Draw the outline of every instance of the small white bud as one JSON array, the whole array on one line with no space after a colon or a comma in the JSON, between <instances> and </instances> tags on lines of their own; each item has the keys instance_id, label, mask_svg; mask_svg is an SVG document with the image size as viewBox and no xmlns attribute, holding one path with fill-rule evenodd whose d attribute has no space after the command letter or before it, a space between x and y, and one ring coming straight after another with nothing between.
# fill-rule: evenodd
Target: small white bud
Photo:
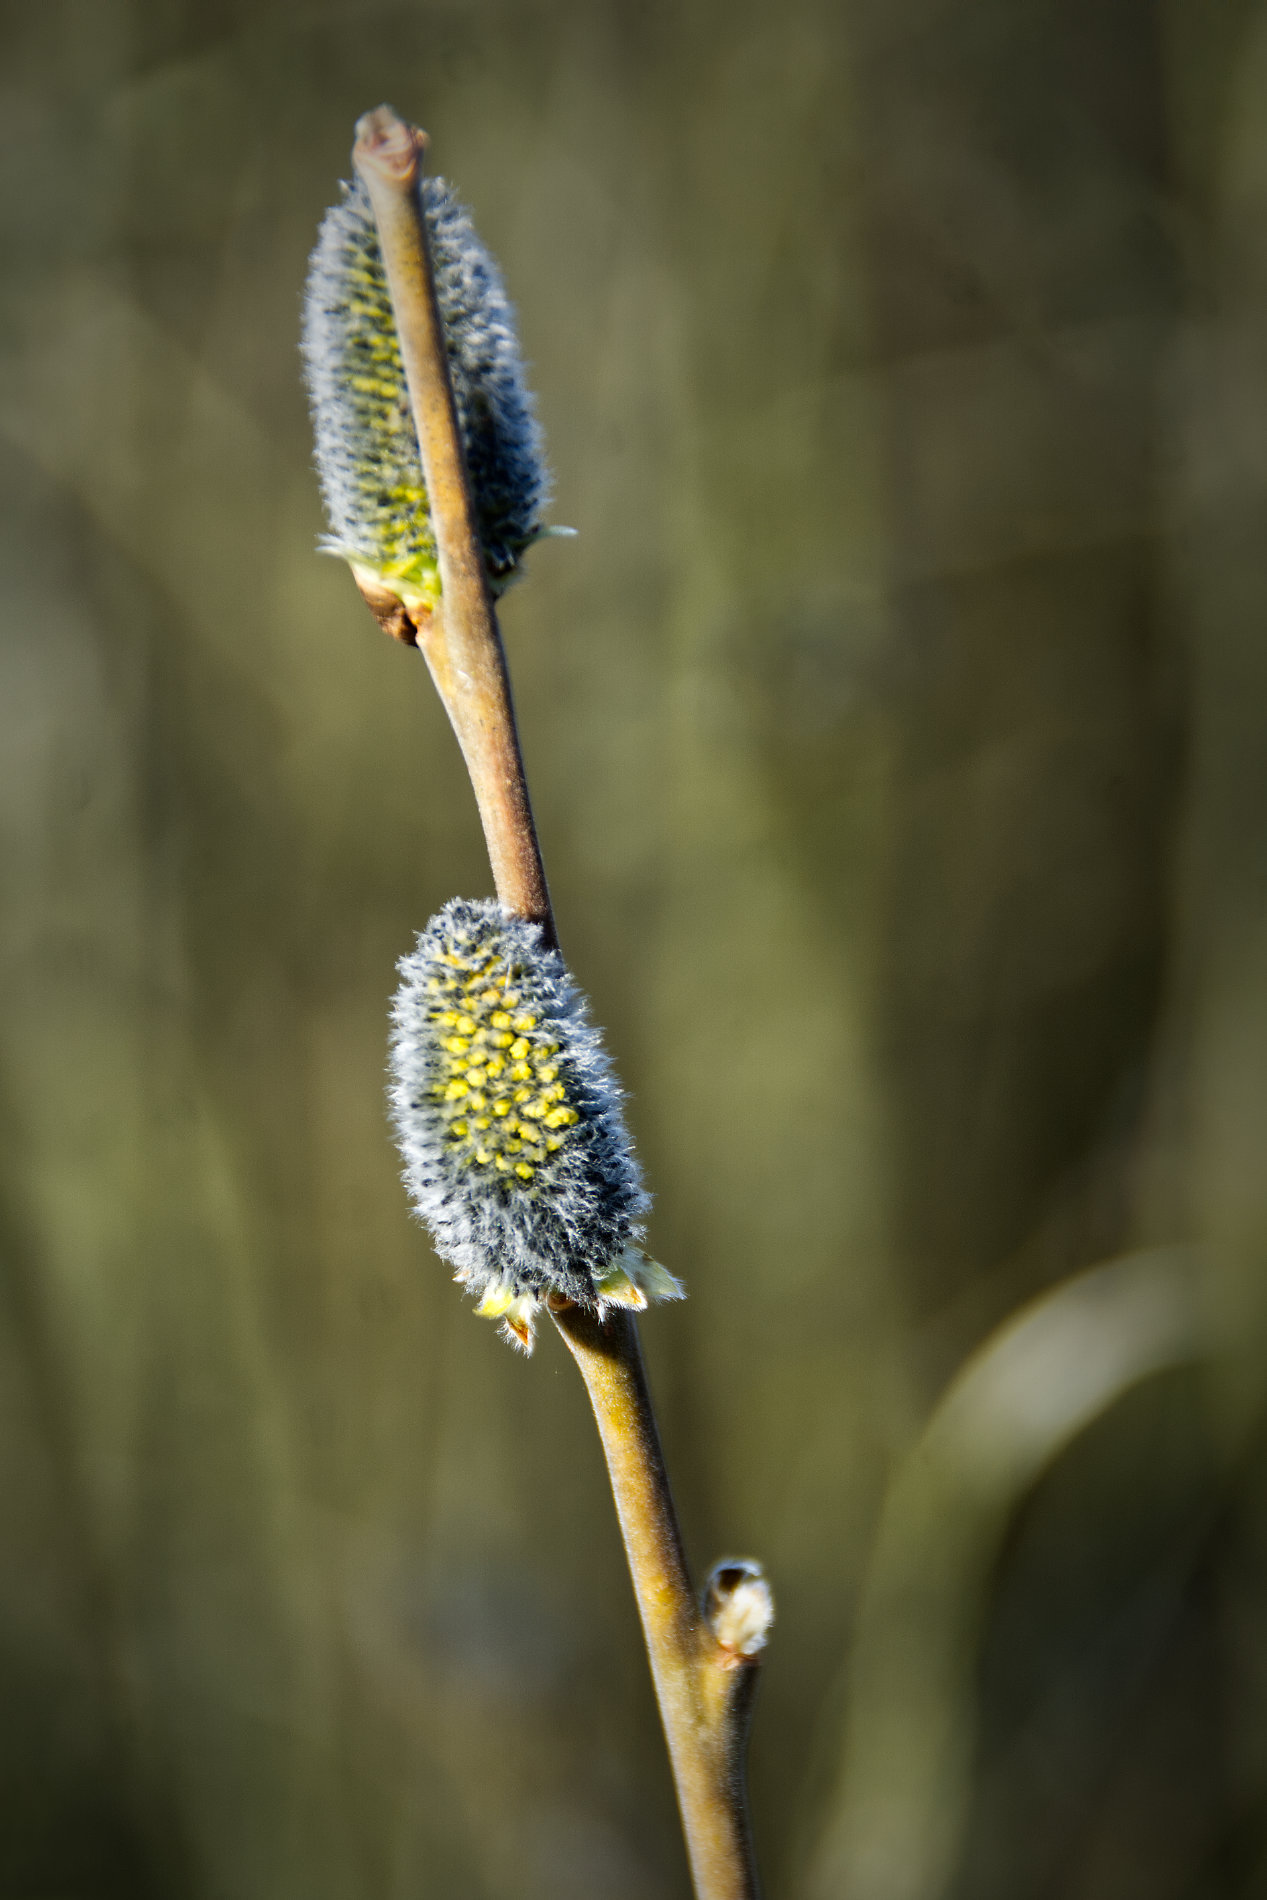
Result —
<instances>
[{"instance_id":1,"label":"small white bud","mask_svg":"<svg viewBox=\"0 0 1267 1900\"><path fill-rule=\"evenodd\" d=\"M727 1559L715 1566L705 1585L703 1604L705 1617L719 1645L737 1657L752 1658L765 1647L774 1618L774 1602L769 1583L760 1564L748 1559Z\"/></svg>"}]
</instances>

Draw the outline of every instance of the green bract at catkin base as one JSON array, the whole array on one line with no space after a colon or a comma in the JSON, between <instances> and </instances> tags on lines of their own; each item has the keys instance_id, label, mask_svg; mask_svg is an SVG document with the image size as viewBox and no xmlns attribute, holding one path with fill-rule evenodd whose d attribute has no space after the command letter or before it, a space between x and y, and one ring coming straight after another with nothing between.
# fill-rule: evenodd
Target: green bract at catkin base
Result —
<instances>
[{"instance_id":1,"label":"green bract at catkin base","mask_svg":"<svg viewBox=\"0 0 1267 1900\"><path fill-rule=\"evenodd\" d=\"M648 1201L625 1124L621 1093L581 995L557 952L543 947L540 927L512 916L494 901L452 900L419 937L416 950L399 963L403 982L394 1000L390 1103L411 1197L442 1255L511 1341L531 1351L534 1319L543 1301L555 1293L602 1314L608 1306L645 1307L649 1300L682 1297L680 1284L639 1248Z\"/></svg>"},{"instance_id":2,"label":"green bract at catkin base","mask_svg":"<svg viewBox=\"0 0 1267 1900\"><path fill-rule=\"evenodd\" d=\"M312 256L306 291L301 346L314 426L315 457L331 532L321 546L347 560L359 581L375 580L413 609L432 610L441 594L436 544L390 296L369 198L360 181L344 185L342 201L326 212ZM516 576L525 548L546 532L540 519L551 492L540 429L525 382L513 312L496 265L445 180L425 177L421 196L453 391L481 547L491 588L497 594Z\"/></svg>"}]
</instances>

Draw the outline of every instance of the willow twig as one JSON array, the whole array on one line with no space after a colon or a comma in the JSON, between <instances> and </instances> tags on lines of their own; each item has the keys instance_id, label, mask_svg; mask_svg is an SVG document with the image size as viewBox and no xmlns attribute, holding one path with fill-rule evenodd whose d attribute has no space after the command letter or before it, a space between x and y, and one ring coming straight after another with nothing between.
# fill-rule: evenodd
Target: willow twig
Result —
<instances>
[{"instance_id":1,"label":"willow twig","mask_svg":"<svg viewBox=\"0 0 1267 1900\"><path fill-rule=\"evenodd\" d=\"M710 1581L705 1615L691 1586L632 1315L619 1311L605 1319L567 1301L554 1301L551 1313L584 1378L603 1444L665 1731L698 1900L755 1900L757 1886L747 1830L744 1765L748 1710L769 1611L769 1595L754 1566L720 1565ZM510 912L540 923L552 945L557 938L523 767L504 655L484 571L455 412L419 193L428 139L382 106L359 120L353 158L373 208L401 346L436 541L441 582L440 608L412 623L468 766L486 836L498 897ZM756 1587L755 1623L741 1600Z\"/></svg>"}]
</instances>

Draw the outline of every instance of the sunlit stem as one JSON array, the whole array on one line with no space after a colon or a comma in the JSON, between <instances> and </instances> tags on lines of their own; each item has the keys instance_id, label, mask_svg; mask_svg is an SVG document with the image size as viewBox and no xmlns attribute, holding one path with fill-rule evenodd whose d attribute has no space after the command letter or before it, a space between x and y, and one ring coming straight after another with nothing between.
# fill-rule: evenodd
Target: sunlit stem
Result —
<instances>
[{"instance_id":1,"label":"sunlit stem","mask_svg":"<svg viewBox=\"0 0 1267 1900\"><path fill-rule=\"evenodd\" d=\"M550 944L557 940L517 735L507 670L479 545L450 382L419 190L427 137L384 106L360 119L352 158L371 200L399 337L438 551L441 592L440 610L410 621L462 748L482 819L498 896L513 914L541 923ZM662 1716L698 1900L755 1900L757 1888L747 1830L744 1761L748 1714L763 1633L748 1654L719 1639L692 1590L631 1313L618 1311L606 1319L565 1303L552 1315L585 1380L605 1453ZM398 602L370 600L388 622L401 612Z\"/></svg>"}]
</instances>

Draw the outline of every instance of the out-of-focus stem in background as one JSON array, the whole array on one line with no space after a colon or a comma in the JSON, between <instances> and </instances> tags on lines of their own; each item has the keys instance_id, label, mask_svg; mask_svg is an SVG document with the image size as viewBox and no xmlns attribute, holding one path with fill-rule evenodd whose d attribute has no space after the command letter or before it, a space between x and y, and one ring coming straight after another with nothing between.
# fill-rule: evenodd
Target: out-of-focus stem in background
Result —
<instances>
[{"instance_id":1,"label":"out-of-focus stem in background","mask_svg":"<svg viewBox=\"0 0 1267 1900\"><path fill-rule=\"evenodd\" d=\"M959 1859L971 1793L974 1743L974 1668L992 1568L1018 1505L1077 1435L1139 1382L1163 1370L1188 1364L1206 1349L1191 1252L1171 1248L1145 1251L1089 1269L1031 1302L994 1332L958 1372L889 1487L852 1637L843 1762L807 1890L814 1900L946 1900Z\"/></svg>"}]
</instances>

